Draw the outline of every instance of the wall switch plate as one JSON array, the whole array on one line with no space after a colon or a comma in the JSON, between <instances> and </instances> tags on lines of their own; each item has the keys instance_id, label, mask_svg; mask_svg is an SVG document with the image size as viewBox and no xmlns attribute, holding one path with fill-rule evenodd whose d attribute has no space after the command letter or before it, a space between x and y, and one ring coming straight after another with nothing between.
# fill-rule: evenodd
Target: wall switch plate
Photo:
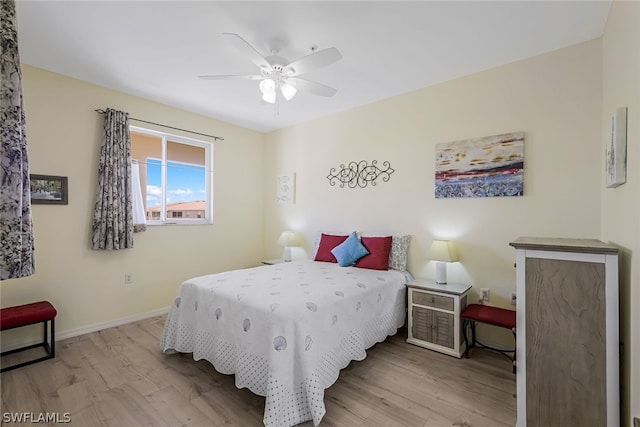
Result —
<instances>
[{"instance_id":1,"label":"wall switch plate","mask_svg":"<svg viewBox=\"0 0 640 427\"><path fill-rule=\"evenodd\" d=\"M490 292L488 288L481 288L481 301L484 302L489 302L489 300Z\"/></svg>"},{"instance_id":2,"label":"wall switch plate","mask_svg":"<svg viewBox=\"0 0 640 427\"><path fill-rule=\"evenodd\" d=\"M516 305L516 302L517 296L516 292L511 292L510 297L511 305Z\"/></svg>"},{"instance_id":3,"label":"wall switch plate","mask_svg":"<svg viewBox=\"0 0 640 427\"><path fill-rule=\"evenodd\" d=\"M126 284L130 284L134 281L133 280L132 274L126 273L124 275L124 283Z\"/></svg>"}]
</instances>

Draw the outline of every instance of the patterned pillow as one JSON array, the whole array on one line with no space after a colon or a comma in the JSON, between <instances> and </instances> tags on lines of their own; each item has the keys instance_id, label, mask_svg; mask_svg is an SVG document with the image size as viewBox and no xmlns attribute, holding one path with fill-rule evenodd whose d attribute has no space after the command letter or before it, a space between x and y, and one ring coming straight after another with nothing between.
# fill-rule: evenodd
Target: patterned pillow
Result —
<instances>
[{"instance_id":1,"label":"patterned pillow","mask_svg":"<svg viewBox=\"0 0 640 427\"><path fill-rule=\"evenodd\" d=\"M369 253L363 245L355 232L353 231L345 241L331 250L331 252L337 260L338 264L342 267L351 266L355 264L357 260L358 260Z\"/></svg>"},{"instance_id":2,"label":"patterned pillow","mask_svg":"<svg viewBox=\"0 0 640 427\"><path fill-rule=\"evenodd\" d=\"M392 236L392 240L390 253L389 258L389 268L392 269L402 271L406 271L407 267L407 262L409 245L411 240L411 235L404 235L400 236Z\"/></svg>"}]
</instances>

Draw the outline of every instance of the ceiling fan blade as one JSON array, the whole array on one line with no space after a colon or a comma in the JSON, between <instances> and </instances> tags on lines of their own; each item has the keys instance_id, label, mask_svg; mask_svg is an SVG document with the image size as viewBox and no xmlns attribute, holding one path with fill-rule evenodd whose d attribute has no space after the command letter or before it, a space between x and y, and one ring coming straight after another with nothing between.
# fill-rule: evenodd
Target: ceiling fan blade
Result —
<instances>
[{"instance_id":1,"label":"ceiling fan blade","mask_svg":"<svg viewBox=\"0 0 640 427\"><path fill-rule=\"evenodd\" d=\"M292 62L284 68L283 73L284 75L295 76L307 73L314 70L318 69L333 63L341 59L343 57L336 48L332 47L323 50L317 51Z\"/></svg>"},{"instance_id":2,"label":"ceiling fan blade","mask_svg":"<svg viewBox=\"0 0 640 427\"><path fill-rule=\"evenodd\" d=\"M206 80L260 80L264 78L262 75L203 75L197 77Z\"/></svg>"},{"instance_id":3,"label":"ceiling fan blade","mask_svg":"<svg viewBox=\"0 0 640 427\"><path fill-rule=\"evenodd\" d=\"M236 49L245 55L248 56L251 61L260 68L266 70L270 71L272 68L270 64L269 64L261 53L239 35L235 33L222 33Z\"/></svg>"},{"instance_id":4,"label":"ceiling fan blade","mask_svg":"<svg viewBox=\"0 0 640 427\"><path fill-rule=\"evenodd\" d=\"M286 81L291 83L299 90L304 91L318 95L327 97L331 97L337 93L337 89L327 86L323 84L301 78L297 77L289 77Z\"/></svg>"}]
</instances>

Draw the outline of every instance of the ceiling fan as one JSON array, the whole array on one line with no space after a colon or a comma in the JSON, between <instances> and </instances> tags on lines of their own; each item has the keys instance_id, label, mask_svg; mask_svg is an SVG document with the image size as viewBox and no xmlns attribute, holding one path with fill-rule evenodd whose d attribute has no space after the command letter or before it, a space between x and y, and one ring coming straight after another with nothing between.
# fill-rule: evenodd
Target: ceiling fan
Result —
<instances>
[{"instance_id":1,"label":"ceiling fan","mask_svg":"<svg viewBox=\"0 0 640 427\"><path fill-rule=\"evenodd\" d=\"M320 96L330 97L337 93L336 89L326 85L299 77L304 74L331 64L343 58L340 52L334 47L321 50L317 50L314 46L311 53L292 62L278 55L279 49L275 47L270 49L270 56L264 56L255 48L239 35L234 33L222 33L226 38L241 52L249 57L254 64L259 67L260 74L250 75L203 75L197 77L208 80L242 79L260 81L259 86L264 101L273 104L277 102L279 92L287 101L294 97L299 89Z\"/></svg>"}]
</instances>

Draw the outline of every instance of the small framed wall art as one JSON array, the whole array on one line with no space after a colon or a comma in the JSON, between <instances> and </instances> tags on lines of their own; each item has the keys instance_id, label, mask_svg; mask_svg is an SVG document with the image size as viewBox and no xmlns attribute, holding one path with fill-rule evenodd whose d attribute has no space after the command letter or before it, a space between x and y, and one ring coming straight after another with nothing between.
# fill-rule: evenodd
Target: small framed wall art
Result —
<instances>
[{"instance_id":1,"label":"small framed wall art","mask_svg":"<svg viewBox=\"0 0 640 427\"><path fill-rule=\"evenodd\" d=\"M295 173L288 173L286 174L281 174L277 176L276 201L277 205L289 204L293 204L295 201Z\"/></svg>"},{"instance_id":2,"label":"small framed wall art","mask_svg":"<svg viewBox=\"0 0 640 427\"><path fill-rule=\"evenodd\" d=\"M606 187L611 188L618 187L626 182L626 173L627 119L627 107L622 107L617 109L611 118L610 127L610 134L606 154Z\"/></svg>"},{"instance_id":3,"label":"small framed wall art","mask_svg":"<svg viewBox=\"0 0 640 427\"><path fill-rule=\"evenodd\" d=\"M68 178L62 176L40 175L30 174L30 186L31 204L68 204Z\"/></svg>"}]
</instances>

